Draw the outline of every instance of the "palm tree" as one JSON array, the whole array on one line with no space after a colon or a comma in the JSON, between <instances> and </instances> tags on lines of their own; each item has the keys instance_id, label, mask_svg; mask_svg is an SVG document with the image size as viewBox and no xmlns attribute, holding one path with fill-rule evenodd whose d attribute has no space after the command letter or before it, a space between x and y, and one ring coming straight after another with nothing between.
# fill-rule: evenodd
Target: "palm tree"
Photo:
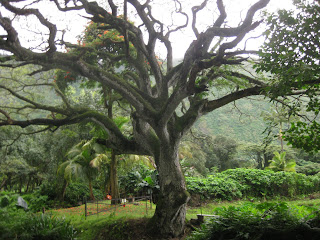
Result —
<instances>
[{"instance_id":1,"label":"palm tree","mask_svg":"<svg viewBox=\"0 0 320 240\"><path fill-rule=\"evenodd\" d=\"M274 152L274 156L272 160L270 161L270 165L266 168L269 169L270 169L274 171L280 171L295 172L295 169L296 163L294 159L285 160L286 152L280 152L282 153L276 152Z\"/></svg>"},{"instance_id":2,"label":"palm tree","mask_svg":"<svg viewBox=\"0 0 320 240\"><path fill-rule=\"evenodd\" d=\"M90 198L94 201L94 197L92 187L92 182L96 176L98 172L98 168L102 162L107 161L108 157L106 154L106 149L101 145L96 142L96 138L92 138L91 140L87 141L82 141L74 146L67 152L68 160L59 166L58 173L63 173L65 179L69 182L75 178L81 178L88 181L90 194Z\"/></svg>"}]
</instances>

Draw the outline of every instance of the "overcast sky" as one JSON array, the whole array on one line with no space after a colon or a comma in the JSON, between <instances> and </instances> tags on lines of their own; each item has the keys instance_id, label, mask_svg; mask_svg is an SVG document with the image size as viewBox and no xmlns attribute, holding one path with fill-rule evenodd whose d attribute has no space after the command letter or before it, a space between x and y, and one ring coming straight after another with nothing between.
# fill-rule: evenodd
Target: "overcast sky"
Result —
<instances>
[{"instance_id":1,"label":"overcast sky","mask_svg":"<svg viewBox=\"0 0 320 240\"><path fill-rule=\"evenodd\" d=\"M58 30L66 29L65 40L75 43L78 35L81 35L84 28L88 20L79 15L85 16L84 12L75 11L66 13L57 13L55 6L48 0L42 0L41 12L52 21L57 24ZM16 28L23 29L18 32L24 43L30 46L38 45L47 36L42 36L36 32L41 32L35 19L22 17L15 19L14 23ZM258 0L224 0L228 16L227 21L228 26L237 26L241 18L243 19L249 6L256 2ZM193 32L185 30L172 35L174 54L175 58L181 58L187 48L194 38ZM214 20L215 13L217 13L215 1L212 1L212 7L204 11L199 14L199 20L197 21L200 31L205 29L208 24ZM154 9L154 15L162 21L166 21L172 18L168 15L169 9L167 11L169 4L163 4L167 0L161 1L158 0ZM271 12L284 8L292 8L291 0L271 0L271 1L266 9ZM261 40L249 40L247 44L247 49L256 49L262 44L263 40L261 37ZM184 0L188 9L197 2L201 2L203 1L188 0ZM250 34L251 37L259 36L261 32L261 27L259 30ZM164 56L162 48L159 48L157 55ZM184 18L177 16L178 18L174 21L177 23L184 20ZM2 15L6 17L7 13L2 8L1 11ZM134 19L130 19L137 23L138 20ZM0 34L2 34L4 30L0 29ZM62 35L59 32L59 37Z\"/></svg>"}]
</instances>

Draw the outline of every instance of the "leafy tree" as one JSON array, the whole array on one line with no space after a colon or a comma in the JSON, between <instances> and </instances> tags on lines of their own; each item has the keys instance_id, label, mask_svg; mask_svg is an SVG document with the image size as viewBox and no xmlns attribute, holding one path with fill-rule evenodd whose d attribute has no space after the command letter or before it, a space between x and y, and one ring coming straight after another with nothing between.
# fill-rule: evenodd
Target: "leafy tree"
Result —
<instances>
[{"instance_id":1,"label":"leafy tree","mask_svg":"<svg viewBox=\"0 0 320 240\"><path fill-rule=\"evenodd\" d=\"M24 127L32 125L47 126L52 129L65 125L88 121L93 121L101 125L107 135L107 140L103 143L117 154L153 155L159 174L160 195L155 214L150 223L150 229L156 229L163 237L177 236L183 233L185 224L186 204L189 198L179 161L179 144L183 135L187 132L199 117L244 97L259 95L268 95L268 91L263 91L270 83L264 78L256 78L238 71L230 66L239 65L248 58L241 56L252 52L245 49L240 50L236 48L249 32L258 27L261 21L255 19L256 13L268 4L270 0L258 0L248 10L242 21L234 27L226 25L227 15L223 0L217 0L215 5L211 5L211 1L196 2L189 16L185 10L186 5L190 8L189 2L170 1L166 4L174 9L171 16L186 20L177 26L176 22L159 21L152 10L156 3L151 1L125 0L124 2L109 0L105 8L96 3L85 0L67 1L52 0L47 4L53 4L59 11L68 14L75 10L82 10L96 26L90 34L94 35L93 41L87 43L80 40L79 44L72 44L65 41L65 31L58 32L57 26L43 15L38 1L31 2L24 0L2 0L1 5L6 11L0 14L0 26L5 34L0 37L0 49L6 51L7 55L2 55L1 60L3 66L16 68L21 65L34 64L40 67L20 77L21 81L14 81L14 76L0 81L1 94L6 93L12 96L18 106L12 104L0 108L0 126L10 125ZM131 123L130 131L120 130L114 121L106 112L104 108L80 105L72 101L69 96L72 92L64 93L54 81L39 79L33 82L31 90L41 93L39 89L46 87L56 94L58 103L54 105L34 98L29 94L19 90L27 87L32 75L37 75L53 69L60 69L66 71L65 79L80 78L88 88L94 86L101 89L101 95L105 90L115 92L130 106L125 114L130 115ZM20 18L15 16L26 16L41 25L43 43L31 50L22 40L23 32L16 27ZM170 37L178 31L190 27L195 39L188 47L181 63L173 66L173 47ZM210 99L206 92L214 82L229 82L229 91L224 91ZM201 30L197 20L201 11L210 10L212 18L206 29ZM159 63L156 52L158 44L163 45L166 56L166 67ZM119 33L119 39L104 38L101 33L94 29ZM37 117L31 118L21 114L20 110L38 112ZM138 27L126 19L132 11L136 17ZM61 51L61 46L66 47L70 52ZM294 91L288 94L296 94L296 86L292 85ZM99 38L101 34L101 45L95 43ZM123 5L123 11L118 8ZM181 112L181 106L186 106ZM214 7L218 11L211 11Z\"/></svg>"},{"instance_id":2,"label":"leafy tree","mask_svg":"<svg viewBox=\"0 0 320 240\"><path fill-rule=\"evenodd\" d=\"M233 157L236 152L237 146L237 144L235 140L226 137L221 135L219 135L214 138L212 147L213 151L215 157L208 158L206 162L206 166L207 168L218 167L222 171L227 169L236 167L236 163L233 162ZM218 162L218 165L214 164Z\"/></svg>"},{"instance_id":3,"label":"leafy tree","mask_svg":"<svg viewBox=\"0 0 320 240\"><path fill-rule=\"evenodd\" d=\"M182 141L180 145L179 156L183 172L185 176L193 176L197 175L200 176L202 175L204 176L209 172L205 164L207 160L212 157L212 139L210 136L203 134L195 129L194 129L187 134L186 134Z\"/></svg>"},{"instance_id":4,"label":"leafy tree","mask_svg":"<svg viewBox=\"0 0 320 240\"><path fill-rule=\"evenodd\" d=\"M257 71L268 71L273 74L273 86L268 89L275 100L280 96L291 95L295 90L300 89L303 95L297 95L292 102L286 104L289 108L289 115L295 114L305 119L291 124L291 128L285 133L284 138L295 147L303 148L307 151L318 151L320 148L320 143L319 132L320 128L318 115L320 110L319 97L319 85L320 67L319 63L320 55L319 51L320 45L318 35L320 28L320 6L319 1L298 0L293 2L298 9L294 11L281 10L276 13L267 15L268 30L266 32L266 41L261 51L261 61L257 66ZM306 110L308 114L298 114L302 110Z\"/></svg>"},{"instance_id":5,"label":"leafy tree","mask_svg":"<svg viewBox=\"0 0 320 240\"><path fill-rule=\"evenodd\" d=\"M297 116L289 115L290 109L285 108L282 104L279 108L279 106L275 106L270 112L262 112L262 116L263 118L268 124L266 131L268 131L268 137L270 137L270 135L273 129L275 128L279 131L277 132L276 136L280 142L281 147L281 151L284 151L284 147L283 132L285 131L285 127L291 123L298 121Z\"/></svg>"},{"instance_id":6,"label":"leafy tree","mask_svg":"<svg viewBox=\"0 0 320 240\"><path fill-rule=\"evenodd\" d=\"M270 162L270 165L266 168L269 169L270 169L274 171L280 171L295 172L295 169L296 163L294 159L286 159L286 152L282 151L281 153L277 152L274 152L274 156Z\"/></svg>"}]
</instances>

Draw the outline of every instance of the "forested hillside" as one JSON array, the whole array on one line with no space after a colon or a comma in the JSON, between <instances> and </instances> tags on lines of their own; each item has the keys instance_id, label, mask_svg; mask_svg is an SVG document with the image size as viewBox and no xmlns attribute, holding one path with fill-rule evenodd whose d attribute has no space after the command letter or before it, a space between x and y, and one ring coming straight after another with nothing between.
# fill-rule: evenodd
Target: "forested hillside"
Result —
<instances>
[{"instance_id":1,"label":"forested hillside","mask_svg":"<svg viewBox=\"0 0 320 240\"><path fill-rule=\"evenodd\" d=\"M262 111L270 112L271 103L267 99L261 98L240 99L236 104L228 105L213 112L209 113L198 120L195 126L197 128L204 133L214 136L215 135L223 135L230 138L234 139L238 141L251 142L262 142L265 135L262 134L266 127L267 127L266 123L261 115Z\"/></svg>"}]
</instances>

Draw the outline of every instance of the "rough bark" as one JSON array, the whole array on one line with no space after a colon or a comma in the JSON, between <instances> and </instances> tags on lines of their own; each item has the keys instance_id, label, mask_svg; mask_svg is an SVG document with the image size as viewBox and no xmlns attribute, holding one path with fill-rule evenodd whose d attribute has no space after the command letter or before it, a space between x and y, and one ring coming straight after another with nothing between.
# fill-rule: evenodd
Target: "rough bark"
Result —
<instances>
[{"instance_id":1,"label":"rough bark","mask_svg":"<svg viewBox=\"0 0 320 240\"><path fill-rule=\"evenodd\" d=\"M64 201L64 199L66 191L68 184L68 180L67 182L64 178L64 184L62 189L61 200L62 201Z\"/></svg>"},{"instance_id":2,"label":"rough bark","mask_svg":"<svg viewBox=\"0 0 320 240\"><path fill-rule=\"evenodd\" d=\"M89 185L90 199L94 201L95 199L93 192L92 185L91 179L90 181L89 179Z\"/></svg>"},{"instance_id":3,"label":"rough bark","mask_svg":"<svg viewBox=\"0 0 320 240\"><path fill-rule=\"evenodd\" d=\"M176 237L182 234L185 227L186 205L190 197L189 193L187 191L184 177L181 170L178 154L178 147L177 143L172 145L168 145L161 147L158 160L156 157L157 166L159 174L160 190L160 196L159 194L155 213L149 224L150 228L153 233L161 234L161 236L169 238L172 237Z\"/></svg>"},{"instance_id":4,"label":"rough bark","mask_svg":"<svg viewBox=\"0 0 320 240\"><path fill-rule=\"evenodd\" d=\"M29 191L29 187L32 177L33 176L29 176L28 179L26 188L25 192L28 192Z\"/></svg>"},{"instance_id":5,"label":"rough bark","mask_svg":"<svg viewBox=\"0 0 320 240\"><path fill-rule=\"evenodd\" d=\"M119 190L117 172L117 158L113 150L111 154L110 171L110 185L111 195L113 200L111 202L112 204L116 204L119 203L115 200L113 199L119 199Z\"/></svg>"}]
</instances>

